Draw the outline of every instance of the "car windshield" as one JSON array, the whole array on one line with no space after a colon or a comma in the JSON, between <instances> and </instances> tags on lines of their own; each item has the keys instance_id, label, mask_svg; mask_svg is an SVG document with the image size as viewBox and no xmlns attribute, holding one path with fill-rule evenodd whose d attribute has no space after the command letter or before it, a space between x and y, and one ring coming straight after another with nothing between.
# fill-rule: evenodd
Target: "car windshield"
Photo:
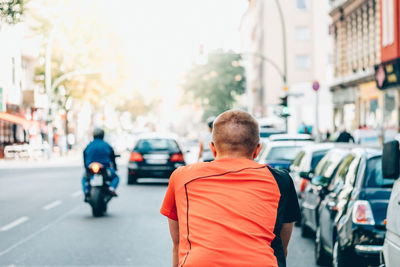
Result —
<instances>
[{"instance_id":1,"label":"car windshield","mask_svg":"<svg viewBox=\"0 0 400 267\"><path fill-rule=\"evenodd\" d=\"M166 150L174 152L179 150L177 143L173 140L171 139L167 139L157 138L159 139L153 138L155 139L145 139L139 140L135 148L135 150L141 151L142 152L157 151L161 151Z\"/></svg>"},{"instance_id":2,"label":"car windshield","mask_svg":"<svg viewBox=\"0 0 400 267\"><path fill-rule=\"evenodd\" d=\"M368 160L367 164L367 168L365 180L365 186L374 188L378 187L389 187L389 188L393 186L394 180L392 179L387 179L383 178L382 169L382 158L380 157L376 157L369 160Z\"/></svg>"},{"instance_id":3,"label":"car windshield","mask_svg":"<svg viewBox=\"0 0 400 267\"><path fill-rule=\"evenodd\" d=\"M268 153L267 157L266 158L267 161L276 160L293 161L301 149L303 147L299 146L285 146L283 147L272 147Z\"/></svg>"}]
</instances>

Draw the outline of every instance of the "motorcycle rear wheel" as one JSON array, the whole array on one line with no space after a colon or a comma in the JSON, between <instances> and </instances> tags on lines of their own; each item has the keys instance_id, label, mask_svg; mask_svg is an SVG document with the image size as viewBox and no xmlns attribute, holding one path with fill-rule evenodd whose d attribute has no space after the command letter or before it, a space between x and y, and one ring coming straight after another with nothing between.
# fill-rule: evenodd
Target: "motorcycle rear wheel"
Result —
<instances>
[{"instance_id":1,"label":"motorcycle rear wheel","mask_svg":"<svg viewBox=\"0 0 400 267\"><path fill-rule=\"evenodd\" d=\"M91 200L92 214L94 217L98 217L103 216L103 215L106 210L106 205L104 202L104 197L102 189L98 187L93 187L91 191Z\"/></svg>"}]
</instances>

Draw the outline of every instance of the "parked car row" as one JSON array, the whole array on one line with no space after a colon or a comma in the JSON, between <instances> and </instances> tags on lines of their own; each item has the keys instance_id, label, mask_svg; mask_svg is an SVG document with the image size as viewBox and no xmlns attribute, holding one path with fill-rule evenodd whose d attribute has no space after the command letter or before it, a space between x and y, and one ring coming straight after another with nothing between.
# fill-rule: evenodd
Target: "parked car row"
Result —
<instances>
[{"instance_id":1,"label":"parked car row","mask_svg":"<svg viewBox=\"0 0 400 267\"><path fill-rule=\"evenodd\" d=\"M378 148L370 148L352 144L338 143L328 143L316 144L304 136L272 135L267 139L263 139L264 147L256 161L266 163L276 168L289 170L293 179L301 208L302 218L298 223L303 237L315 238L315 263L320 266L337 266L341 267L354 266L385 266L389 267L400 266L400 178L393 188L394 180L400 176L400 152L398 142L385 146L387 152L384 160L382 160L382 151ZM383 171L382 162L386 165L386 171Z\"/></svg>"},{"instance_id":2,"label":"parked car row","mask_svg":"<svg viewBox=\"0 0 400 267\"><path fill-rule=\"evenodd\" d=\"M302 236L315 238L315 260L317 265L324 266L332 265L341 267L350 266L358 266L379 265L380 255L386 234L386 213L393 184L393 179L384 178L382 171L382 151L377 148L368 148L345 144L315 144L302 149L293 162L290 169L298 193L302 216L300 224ZM318 164L312 163L314 157Z\"/></svg>"}]
</instances>

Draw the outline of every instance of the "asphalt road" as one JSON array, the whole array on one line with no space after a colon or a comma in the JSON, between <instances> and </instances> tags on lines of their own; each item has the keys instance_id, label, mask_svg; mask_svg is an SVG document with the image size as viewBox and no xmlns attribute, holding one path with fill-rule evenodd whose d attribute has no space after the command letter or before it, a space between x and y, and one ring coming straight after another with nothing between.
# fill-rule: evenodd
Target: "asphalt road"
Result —
<instances>
[{"instance_id":1,"label":"asphalt road","mask_svg":"<svg viewBox=\"0 0 400 267\"><path fill-rule=\"evenodd\" d=\"M167 266L171 266L171 244L168 229L167 220L158 212L167 187L167 183L145 183L133 186L126 186L126 168L121 166L119 173L122 180L118 192L120 197L113 199L110 203L107 216L100 218L92 218L89 205L83 203L80 191L80 178L83 170L77 165L41 168L25 168L21 163L21 168L7 169L0 169L0 266L55 266L88 266ZM288 267L313 267L313 240L302 239L296 227L290 244L288 260Z\"/></svg>"}]
</instances>

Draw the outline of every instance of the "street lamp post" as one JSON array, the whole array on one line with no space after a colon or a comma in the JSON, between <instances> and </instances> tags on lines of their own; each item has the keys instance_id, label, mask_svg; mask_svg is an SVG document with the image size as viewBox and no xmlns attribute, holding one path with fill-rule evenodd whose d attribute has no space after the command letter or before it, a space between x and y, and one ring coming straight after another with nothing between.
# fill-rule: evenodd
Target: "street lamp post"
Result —
<instances>
[{"instance_id":1,"label":"street lamp post","mask_svg":"<svg viewBox=\"0 0 400 267\"><path fill-rule=\"evenodd\" d=\"M52 80L51 67L52 53L54 40L60 24L62 20L62 17L57 20L50 34L46 48L45 61L45 87L46 93L48 97L48 113L47 111L48 117L47 121L48 135L48 142L50 150L48 156L50 156L52 151L53 145L53 139L52 116L52 103L54 90L64 81L71 78L75 76L86 75L96 75L102 72L98 70L78 70L67 73L57 78L53 84Z\"/></svg>"}]
</instances>

